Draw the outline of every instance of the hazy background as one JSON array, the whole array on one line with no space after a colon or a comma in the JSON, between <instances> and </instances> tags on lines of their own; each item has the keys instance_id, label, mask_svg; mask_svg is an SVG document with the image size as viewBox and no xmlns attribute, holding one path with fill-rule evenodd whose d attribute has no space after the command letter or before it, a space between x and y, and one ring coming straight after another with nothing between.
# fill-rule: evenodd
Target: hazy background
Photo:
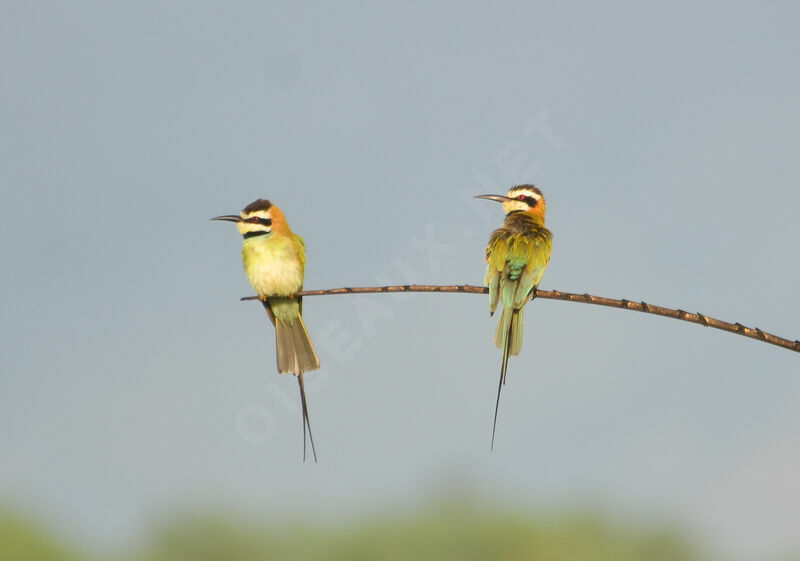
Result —
<instances>
[{"instance_id":1,"label":"hazy background","mask_svg":"<svg viewBox=\"0 0 800 561\"><path fill-rule=\"evenodd\" d=\"M800 550L800 357L790 351L695 325L630 312L539 300L528 311L523 355L511 360L494 453L488 451L500 354L490 343L495 326L485 297L472 295L334 296L307 298L304 314L324 367L306 378L320 464L301 464L301 424L295 380L275 373L273 333L259 305L237 301L251 291L240 265L240 239L232 225L207 221L264 196L280 206L308 244L307 288L400 283L481 283L485 240L502 219L500 206L467 197L534 181L548 197L548 224L555 234L553 257L541 286L674 306L800 339L798 239L800 94L798 8L794 3L688 2L659 7L633 2L602 6L591 3L409 3L378 7L360 3L30 2L0 2L0 168L2 193L0 304L0 501L76 543L111 551L129 547L158 519L186 506L218 507L234 515L319 523L366 519L373 511L411 512L441 492L488 498L526 511L597 509L620 521L667 520L722 554L752 560Z\"/></svg>"}]
</instances>

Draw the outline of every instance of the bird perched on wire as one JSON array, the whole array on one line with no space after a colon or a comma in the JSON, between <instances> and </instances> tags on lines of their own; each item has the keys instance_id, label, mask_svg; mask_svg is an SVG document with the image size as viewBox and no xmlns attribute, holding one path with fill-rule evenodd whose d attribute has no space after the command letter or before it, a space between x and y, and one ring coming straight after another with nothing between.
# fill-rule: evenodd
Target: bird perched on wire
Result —
<instances>
[{"instance_id":1,"label":"bird perched on wire","mask_svg":"<svg viewBox=\"0 0 800 561\"><path fill-rule=\"evenodd\" d=\"M302 319L302 298L294 295L302 290L305 265L305 243L301 237L292 232L283 212L268 200L258 199L245 207L239 215L223 215L211 219L234 222L243 237L242 258L248 280L256 292L275 328L278 372L294 374L297 378L300 391L303 420L303 459L306 459L306 427L315 461L317 460L311 430L303 378L303 373L319 369L320 362Z\"/></svg>"},{"instance_id":2,"label":"bird perched on wire","mask_svg":"<svg viewBox=\"0 0 800 561\"><path fill-rule=\"evenodd\" d=\"M502 311L494 338L494 344L503 350L501 368L493 426L491 446L493 448L501 388L505 383L509 355L519 355L522 344L524 306L533 297L549 261L552 247L552 234L545 226L545 200L540 190L532 185L526 184L513 187L504 195L480 195L475 197L500 202L506 214L503 225L491 234L485 253L487 265L485 283L489 288L490 302L490 314L494 314L498 304L502 302Z\"/></svg>"}]
</instances>

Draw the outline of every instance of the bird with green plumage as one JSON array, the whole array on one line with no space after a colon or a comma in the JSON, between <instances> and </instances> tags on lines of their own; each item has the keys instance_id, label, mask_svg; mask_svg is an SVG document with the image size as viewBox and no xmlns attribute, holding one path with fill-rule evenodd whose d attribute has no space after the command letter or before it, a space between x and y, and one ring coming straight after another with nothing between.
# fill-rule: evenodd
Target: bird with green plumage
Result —
<instances>
[{"instance_id":1,"label":"bird with green plumage","mask_svg":"<svg viewBox=\"0 0 800 561\"><path fill-rule=\"evenodd\" d=\"M502 311L494 337L494 344L502 350L502 360L492 433L491 449L494 443L501 389L505 383L509 355L519 355L522 345L524 307L531 300L549 262L552 246L552 234L545 226L546 203L541 191L533 185L525 184L513 187L504 195L480 195L476 197L501 203L506 214L503 224L491 234L485 253L486 267L485 284L489 287L490 315L494 314L498 306L502 303Z\"/></svg>"},{"instance_id":2,"label":"bird with green plumage","mask_svg":"<svg viewBox=\"0 0 800 561\"><path fill-rule=\"evenodd\" d=\"M275 328L278 373L291 373L297 377L300 391L303 419L303 459L306 459L306 428L315 460L317 459L312 435L304 386L303 373L320 369L320 362L302 318L302 298L295 295L303 289L305 265L305 244L302 238L292 231L281 209L266 199L258 199L245 207L239 215L224 215L211 219L234 222L243 238L242 257L247 278L258 296Z\"/></svg>"}]
</instances>

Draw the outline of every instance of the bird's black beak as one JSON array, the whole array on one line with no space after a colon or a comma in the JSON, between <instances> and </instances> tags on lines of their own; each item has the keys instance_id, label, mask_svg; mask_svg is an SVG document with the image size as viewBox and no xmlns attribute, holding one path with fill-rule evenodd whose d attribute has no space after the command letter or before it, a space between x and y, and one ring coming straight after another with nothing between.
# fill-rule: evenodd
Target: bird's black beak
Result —
<instances>
[{"instance_id":1,"label":"bird's black beak","mask_svg":"<svg viewBox=\"0 0 800 561\"><path fill-rule=\"evenodd\" d=\"M241 216L237 215L225 215L221 216L218 216L211 219L211 220L224 221L235 222L237 223L241 221Z\"/></svg>"},{"instance_id":2,"label":"bird's black beak","mask_svg":"<svg viewBox=\"0 0 800 561\"><path fill-rule=\"evenodd\" d=\"M499 195L478 195L473 197L483 199L490 200L502 203L514 200L507 197Z\"/></svg>"}]
</instances>

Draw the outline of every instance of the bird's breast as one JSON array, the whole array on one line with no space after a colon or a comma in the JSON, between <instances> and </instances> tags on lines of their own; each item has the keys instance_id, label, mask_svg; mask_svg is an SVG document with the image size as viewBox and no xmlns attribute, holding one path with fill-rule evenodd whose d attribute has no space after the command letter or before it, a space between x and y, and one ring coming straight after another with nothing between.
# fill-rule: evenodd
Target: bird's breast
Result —
<instances>
[{"instance_id":1,"label":"bird's breast","mask_svg":"<svg viewBox=\"0 0 800 561\"><path fill-rule=\"evenodd\" d=\"M258 295L263 296L289 296L301 290L303 283L304 269L295 247L290 240L282 240L278 238L269 238L265 240L245 240L242 251L244 267L249 281Z\"/></svg>"}]
</instances>

